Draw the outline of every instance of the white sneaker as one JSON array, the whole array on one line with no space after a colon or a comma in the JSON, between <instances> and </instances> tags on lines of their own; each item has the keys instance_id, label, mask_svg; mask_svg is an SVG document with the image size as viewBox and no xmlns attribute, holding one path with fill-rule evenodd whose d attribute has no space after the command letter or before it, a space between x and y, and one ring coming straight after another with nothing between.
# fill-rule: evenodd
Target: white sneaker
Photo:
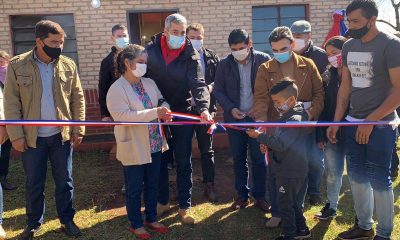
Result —
<instances>
[{"instance_id":1,"label":"white sneaker","mask_svg":"<svg viewBox=\"0 0 400 240\"><path fill-rule=\"evenodd\" d=\"M6 237L6 233L1 224L0 227L0 240L4 240Z\"/></svg>"}]
</instances>

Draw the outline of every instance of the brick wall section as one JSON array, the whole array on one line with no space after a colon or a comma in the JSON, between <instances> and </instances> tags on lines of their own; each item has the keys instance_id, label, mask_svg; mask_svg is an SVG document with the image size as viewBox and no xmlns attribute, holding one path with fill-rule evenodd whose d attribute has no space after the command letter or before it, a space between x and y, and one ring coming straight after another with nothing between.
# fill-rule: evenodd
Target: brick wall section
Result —
<instances>
[{"instance_id":1,"label":"brick wall section","mask_svg":"<svg viewBox=\"0 0 400 240\"><path fill-rule=\"evenodd\" d=\"M319 0L241 0L234 1L222 0L115 0L101 0L102 4L101 9L95 9L90 6L90 0L1 0L0 9L0 48L12 53L12 35L10 29L9 15L74 13L75 27L77 38L79 65L81 81L86 91L88 115L88 119L99 120L97 97L98 72L102 58L106 56L109 51L111 43L110 36L110 28L117 23L127 24L127 10L133 10L138 11L143 10L148 11L152 10L175 9L188 18L189 22L201 22L205 27L205 46L216 51L219 56L224 56L228 54L227 37L232 28L245 28L250 34L252 30L252 7L257 6L281 4L309 4L310 21L313 26L313 39L318 46L322 43L332 24L331 16L333 11L345 8L350 1L346 0L333 1ZM100 128L92 131L98 133L109 131L109 129Z\"/></svg>"}]
</instances>

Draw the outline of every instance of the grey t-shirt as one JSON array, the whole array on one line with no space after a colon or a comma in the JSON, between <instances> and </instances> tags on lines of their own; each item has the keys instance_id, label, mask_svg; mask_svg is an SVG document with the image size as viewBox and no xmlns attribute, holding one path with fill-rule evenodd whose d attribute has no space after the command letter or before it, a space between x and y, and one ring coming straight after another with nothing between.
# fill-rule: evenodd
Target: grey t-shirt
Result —
<instances>
[{"instance_id":1,"label":"grey t-shirt","mask_svg":"<svg viewBox=\"0 0 400 240\"><path fill-rule=\"evenodd\" d=\"M397 67L400 67L400 39L394 36L383 33L379 33L377 37L368 43L363 43L357 39L350 39L343 47L342 53L344 66L348 67L350 71L352 80L352 87L350 101L350 106L349 115L354 118L360 119L364 119L379 107L389 95L392 87L389 75L389 69ZM384 118L383 120L394 120L396 116L395 111Z\"/></svg>"}]
</instances>

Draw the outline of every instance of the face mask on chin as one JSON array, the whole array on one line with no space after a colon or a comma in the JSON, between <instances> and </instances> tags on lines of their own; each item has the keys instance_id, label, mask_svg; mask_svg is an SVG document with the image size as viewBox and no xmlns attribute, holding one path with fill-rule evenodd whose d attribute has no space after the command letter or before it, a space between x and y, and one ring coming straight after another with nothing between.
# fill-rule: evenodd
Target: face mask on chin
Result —
<instances>
[{"instance_id":1,"label":"face mask on chin","mask_svg":"<svg viewBox=\"0 0 400 240\"><path fill-rule=\"evenodd\" d=\"M366 35L369 32L370 28L369 26L368 28L368 22L365 26L359 29L350 29L346 32L345 36L347 36L354 39L360 39Z\"/></svg>"}]
</instances>

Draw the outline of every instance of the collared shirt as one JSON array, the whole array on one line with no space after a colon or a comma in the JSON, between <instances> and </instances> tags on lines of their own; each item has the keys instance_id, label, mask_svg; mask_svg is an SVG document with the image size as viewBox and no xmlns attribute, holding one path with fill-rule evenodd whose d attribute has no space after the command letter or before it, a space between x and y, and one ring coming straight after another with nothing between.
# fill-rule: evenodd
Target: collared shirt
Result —
<instances>
[{"instance_id":1,"label":"collared shirt","mask_svg":"<svg viewBox=\"0 0 400 240\"><path fill-rule=\"evenodd\" d=\"M236 61L238 65L240 78L240 111L244 112L245 114L249 113L252 108L253 104L253 94L251 80L252 61L252 57L251 56L246 62L245 64L242 64Z\"/></svg>"},{"instance_id":2,"label":"collared shirt","mask_svg":"<svg viewBox=\"0 0 400 240\"><path fill-rule=\"evenodd\" d=\"M41 109L41 120L57 120L56 113L55 102L53 94L53 88L54 68L54 64L55 60L54 60L48 64L42 62L37 56L34 51L34 57L36 65L38 66L42 83ZM38 137L49 137L61 132L61 129L58 127L38 127Z\"/></svg>"}]
</instances>

